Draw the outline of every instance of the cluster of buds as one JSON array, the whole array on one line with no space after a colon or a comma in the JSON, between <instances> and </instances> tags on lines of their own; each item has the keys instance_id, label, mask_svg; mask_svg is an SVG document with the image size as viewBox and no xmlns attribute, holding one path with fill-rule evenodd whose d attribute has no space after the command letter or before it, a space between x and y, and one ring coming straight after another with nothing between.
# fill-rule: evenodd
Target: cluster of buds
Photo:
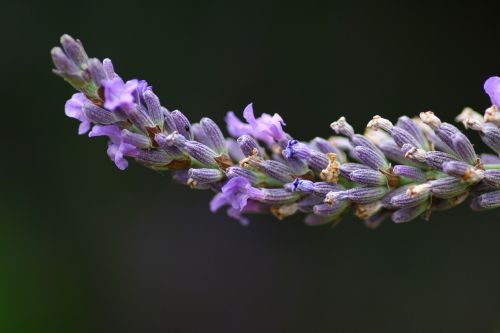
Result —
<instances>
[{"instance_id":1,"label":"cluster of buds","mask_svg":"<svg viewBox=\"0 0 500 333\"><path fill-rule=\"evenodd\" d=\"M144 80L124 80L115 73L111 60L89 58L80 42L65 34L61 39L62 48L56 47L51 51L56 72L78 90L65 105L66 115L80 121L79 134L88 133L89 137L104 136L109 138L107 154L120 170L127 168L129 159L133 159L145 166L158 171L172 171L174 179L195 189L209 189L216 193L209 206L212 212L226 206L228 215L248 225L247 213L270 213L281 219L299 212L306 213L305 223L309 225L337 224L350 210L373 229L389 216L396 223L406 222L421 216L427 220L433 211L451 208L461 203L470 196L472 210L500 208L500 78L494 77L486 81L485 88L493 104L482 115L467 107L456 119L468 129L478 131L482 141L496 153L477 155L468 137L452 124L442 122L432 111L422 112L418 118L400 117L395 124L379 116L373 117L363 135L357 134L343 116L330 125L336 135L326 139L317 137L307 142L298 140L284 131L285 123L279 114L255 116L252 103L243 110L243 121L230 111L225 118L230 137L226 138L216 123L208 117L194 124L179 110L170 111L164 107L150 85Z\"/></svg>"}]
</instances>

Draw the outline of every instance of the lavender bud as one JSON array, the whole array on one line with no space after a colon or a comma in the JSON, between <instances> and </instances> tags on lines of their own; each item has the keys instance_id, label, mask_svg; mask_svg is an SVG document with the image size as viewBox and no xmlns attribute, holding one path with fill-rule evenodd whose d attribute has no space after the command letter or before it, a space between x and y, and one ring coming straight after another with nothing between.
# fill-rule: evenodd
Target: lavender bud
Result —
<instances>
[{"instance_id":1,"label":"lavender bud","mask_svg":"<svg viewBox=\"0 0 500 333\"><path fill-rule=\"evenodd\" d=\"M123 141L134 146L138 148L145 149L151 148L151 143L150 138L146 136L141 134L134 133L126 129L125 129L121 131L121 133Z\"/></svg>"},{"instance_id":2,"label":"lavender bud","mask_svg":"<svg viewBox=\"0 0 500 333\"><path fill-rule=\"evenodd\" d=\"M393 196L391 199L391 205L395 207L402 208L410 207L421 204L421 203L425 202L430 198L430 194L429 191L423 191L415 195L408 195L408 193L402 193L398 195Z\"/></svg>"},{"instance_id":3,"label":"lavender bud","mask_svg":"<svg viewBox=\"0 0 500 333\"><path fill-rule=\"evenodd\" d=\"M235 139L229 138L227 139L226 140L226 145L228 149L228 153L230 158L234 161L239 161L245 158L245 156L241 150L238 144Z\"/></svg>"},{"instance_id":4,"label":"lavender bud","mask_svg":"<svg viewBox=\"0 0 500 333\"><path fill-rule=\"evenodd\" d=\"M147 165L156 166L164 166L172 162L173 158L170 154L163 150L139 150L136 156L136 160L143 163Z\"/></svg>"},{"instance_id":5,"label":"lavender bud","mask_svg":"<svg viewBox=\"0 0 500 333\"><path fill-rule=\"evenodd\" d=\"M329 160L325 154L317 151L311 151L311 153L308 160L308 164L312 169L316 171L320 171L328 167Z\"/></svg>"},{"instance_id":6,"label":"lavender bud","mask_svg":"<svg viewBox=\"0 0 500 333\"><path fill-rule=\"evenodd\" d=\"M443 163L443 171L451 176L457 177L461 177L465 181L470 183L474 183L478 182L483 179L484 175L484 170L479 169L472 166L464 162L458 161L452 161Z\"/></svg>"},{"instance_id":7,"label":"lavender bud","mask_svg":"<svg viewBox=\"0 0 500 333\"><path fill-rule=\"evenodd\" d=\"M403 116L398 119L397 126L403 129L409 133L418 141L421 147L425 150L429 150L429 143L423 132L419 126L413 120L406 116Z\"/></svg>"},{"instance_id":8,"label":"lavender bud","mask_svg":"<svg viewBox=\"0 0 500 333\"><path fill-rule=\"evenodd\" d=\"M326 194L323 202L328 204L331 205L339 201L344 201L348 200L348 195L347 191L331 191Z\"/></svg>"},{"instance_id":9,"label":"lavender bud","mask_svg":"<svg viewBox=\"0 0 500 333\"><path fill-rule=\"evenodd\" d=\"M259 168L262 172L271 177L282 182L287 183L293 181L293 177L291 176L292 170L286 165L282 163L272 160L265 160L260 163Z\"/></svg>"},{"instance_id":10,"label":"lavender bud","mask_svg":"<svg viewBox=\"0 0 500 333\"><path fill-rule=\"evenodd\" d=\"M383 208L390 209L395 209L397 208L391 201L393 197L406 193L409 187L410 186L406 185L401 187L400 187L393 190L387 193L380 201L381 204Z\"/></svg>"},{"instance_id":11,"label":"lavender bud","mask_svg":"<svg viewBox=\"0 0 500 333\"><path fill-rule=\"evenodd\" d=\"M483 180L472 186L471 185L470 191L475 194L481 194L487 192L489 192L496 189L495 188L489 184L483 179Z\"/></svg>"},{"instance_id":12,"label":"lavender bud","mask_svg":"<svg viewBox=\"0 0 500 333\"><path fill-rule=\"evenodd\" d=\"M90 58L88 62L88 70L92 79L96 85L96 86L100 87L101 85L102 80L106 79L106 75L102 64L97 58Z\"/></svg>"},{"instance_id":13,"label":"lavender bud","mask_svg":"<svg viewBox=\"0 0 500 333\"><path fill-rule=\"evenodd\" d=\"M484 164L500 164L500 156L495 155L491 154L484 154L484 153L480 155L481 162Z\"/></svg>"},{"instance_id":14,"label":"lavender bud","mask_svg":"<svg viewBox=\"0 0 500 333\"><path fill-rule=\"evenodd\" d=\"M443 163L450 161L456 161L457 159L453 156L447 153L438 151L428 151L430 152L425 152L425 162L430 166L437 170L442 170L442 167Z\"/></svg>"},{"instance_id":15,"label":"lavender bud","mask_svg":"<svg viewBox=\"0 0 500 333\"><path fill-rule=\"evenodd\" d=\"M320 137L315 137L311 142L311 147L325 154L331 152L336 153L337 150L335 146L332 145L329 141L325 139Z\"/></svg>"},{"instance_id":16,"label":"lavender bud","mask_svg":"<svg viewBox=\"0 0 500 333\"><path fill-rule=\"evenodd\" d=\"M309 180L305 180L298 178L296 178L293 182L291 188L292 192L297 192L295 191L306 193L312 193L314 189L314 184L313 182Z\"/></svg>"},{"instance_id":17,"label":"lavender bud","mask_svg":"<svg viewBox=\"0 0 500 333\"><path fill-rule=\"evenodd\" d=\"M148 115L146 110L143 106L139 104L135 104L135 107L126 110L127 115L131 122L144 133L148 133L148 129L154 128L156 126Z\"/></svg>"},{"instance_id":18,"label":"lavender bud","mask_svg":"<svg viewBox=\"0 0 500 333\"><path fill-rule=\"evenodd\" d=\"M338 149L345 151L352 149L353 149L353 146L349 139L341 136L331 136L328 141L331 142L332 145Z\"/></svg>"},{"instance_id":19,"label":"lavender bud","mask_svg":"<svg viewBox=\"0 0 500 333\"><path fill-rule=\"evenodd\" d=\"M426 180L426 176L425 172L418 168L412 166L402 165L395 165L393 169L393 173L398 176L401 176L416 180L422 182Z\"/></svg>"},{"instance_id":20,"label":"lavender bud","mask_svg":"<svg viewBox=\"0 0 500 333\"><path fill-rule=\"evenodd\" d=\"M157 144L162 148L165 148L171 146L176 146L183 149L187 141L185 137L176 132L172 132L174 133L167 135L163 133L159 133L155 135L154 139Z\"/></svg>"},{"instance_id":21,"label":"lavender bud","mask_svg":"<svg viewBox=\"0 0 500 333\"><path fill-rule=\"evenodd\" d=\"M350 139L354 147L359 146L365 147L371 149L383 159L384 158L384 154L382 153L378 147L377 147L369 140L364 136L359 134L354 134Z\"/></svg>"},{"instance_id":22,"label":"lavender bud","mask_svg":"<svg viewBox=\"0 0 500 333\"><path fill-rule=\"evenodd\" d=\"M307 162L303 160L293 157L289 159L284 162L290 167L290 168L295 175L303 175L309 172L311 170L309 170Z\"/></svg>"},{"instance_id":23,"label":"lavender bud","mask_svg":"<svg viewBox=\"0 0 500 333\"><path fill-rule=\"evenodd\" d=\"M478 198L478 203L480 207L487 209L491 209L500 207L500 190L496 191L490 192L480 195Z\"/></svg>"},{"instance_id":24,"label":"lavender bud","mask_svg":"<svg viewBox=\"0 0 500 333\"><path fill-rule=\"evenodd\" d=\"M115 123L120 120L115 116L115 114L108 110L99 107L93 104L84 104L83 107L83 112L88 119L95 124L106 125Z\"/></svg>"},{"instance_id":25,"label":"lavender bud","mask_svg":"<svg viewBox=\"0 0 500 333\"><path fill-rule=\"evenodd\" d=\"M345 177L345 178L350 179L350 174L355 171L358 170L371 170L371 168L363 164L355 163L347 162L349 163L345 163L340 166L340 174Z\"/></svg>"},{"instance_id":26,"label":"lavender bud","mask_svg":"<svg viewBox=\"0 0 500 333\"><path fill-rule=\"evenodd\" d=\"M334 184L327 182L315 182L314 185L313 192L318 195L324 197L327 193L332 192L336 192L345 190L346 189L342 186L338 184Z\"/></svg>"},{"instance_id":27,"label":"lavender bud","mask_svg":"<svg viewBox=\"0 0 500 333\"><path fill-rule=\"evenodd\" d=\"M272 189L261 189L262 197L258 198L260 202L272 204L288 204L296 201L300 198L300 194L298 193L291 192L281 188L274 188Z\"/></svg>"},{"instance_id":28,"label":"lavender bud","mask_svg":"<svg viewBox=\"0 0 500 333\"><path fill-rule=\"evenodd\" d=\"M229 179L237 177L243 177L250 181L252 185L256 186L259 184L259 180L256 174L252 171L241 167L235 166L226 169L226 175Z\"/></svg>"},{"instance_id":29,"label":"lavender bud","mask_svg":"<svg viewBox=\"0 0 500 333\"><path fill-rule=\"evenodd\" d=\"M322 153L326 154L329 153L335 153L339 162L344 163L346 160L345 154L342 150L335 146L329 141L325 139L319 137L315 137L311 142L311 147Z\"/></svg>"},{"instance_id":30,"label":"lavender bud","mask_svg":"<svg viewBox=\"0 0 500 333\"><path fill-rule=\"evenodd\" d=\"M397 223L401 223L408 222L416 218L426 211L428 207L428 203L423 203L421 204L416 206L404 208L398 210L393 213L391 217L394 222Z\"/></svg>"},{"instance_id":31,"label":"lavender bud","mask_svg":"<svg viewBox=\"0 0 500 333\"><path fill-rule=\"evenodd\" d=\"M349 205L350 204L346 201L337 201L332 204L322 203L324 204L319 204L314 206L313 209L314 214L321 216L338 216L343 212L344 212Z\"/></svg>"},{"instance_id":32,"label":"lavender bud","mask_svg":"<svg viewBox=\"0 0 500 333\"><path fill-rule=\"evenodd\" d=\"M109 58L105 58L103 61L103 68L107 79L110 80L117 77L119 76L115 73L113 65L110 59Z\"/></svg>"},{"instance_id":33,"label":"lavender bud","mask_svg":"<svg viewBox=\"0 0 500 333\"><path fill-rule=\"evenodd\" d=\"M485 123L480 133L481 138L485 144L489 146L495 152L500 155L500 128L495 125L496 124L490 123Z\"/></svg>"},{"instance_id":34,"label":"lavender bud","mask_svg":"<svg viewBox=\"0 0 500 333\"><path fill-rule=\"evenodd\" d=\"M185 170L179 170L174 172L173 174L173 178L175 181L185 185L189 185L192 189L202 190L206 190L211 188L212 184L204 184L196 183L196 184L192 181L190 181L189 173L188 170L183 169Z\"/></svg>"},{"instance_id":35,"label":"lavender bud","mask_svg":"<svg viewBox=\"0 0 500 333\"><path fill-rule=\"evenodd\" d=\"M164 124L164 120L163 113L160 103L159 98L154 94L152 90L147 89L143 94L144 101L146 105L148 114L154 124L162 128Z\"/></svg>"},{"instance_id":36,"label":"lavender bud","mask_svg":"<svg viewBox=\"0 0 500 333\"><path fill-rule=\"evenodd\" d=\"M383 152L387 159L397 162L401 164L405 164L409 162L405 157L403 152L402 152L400 147L392 140L385 140L379 144L379 149Z\"/></svg>"},{"instance_id":37,"label":"lavender bud","mask_svg":"<svg viewBox=\"0 0 500 333\"><path fill-rule=\"evenodd\" d=\"M322 203L324 198L323 198L319 196L312 195L308 195L301 199L297 202L297 207L299 211L306 213L311 213L313 212L313 208L314 206Z\"/></svg>"},{"instance_id":38,"label":"lavender bud","mask_svg":"<svg viewBox=\"0 0 500 333\"><path fill-rule=\"evenodd\" d=\"M294 157L298 159L305 160L309 158L311 153L311 149L306 145L302 143L301 143L297 140L289 140L286 147L282 152L283 157L288 160L294 158Z\"/></svg>"},{"instance_id":39,"label":"lavender bud","mask_svg":"<svg viewBox=\"0 0 500 333\"><path fill-rule=\"evenodd\" d=\"M209 118L205 117L201 119L200 124L203 130L211 143L210 147L220 154L227 154L227 149L225 139L220 129L216 123Z\"/></svg>"},{"instance_id":40,"label":"lavender bud","mask_svg":"<svg viewBox=\"0 0 500 333\"><path fill-rule=\"evenodd\" d=\"M237 142L240 148L244 155L248 157L254 155L258 156L262 156L261 151L261 149L254 138L248 135L243 135L239 137L238 136Z\"/></svg>"},{"instance_id":41,"label":"lavender bud","mask_svg":"<svg viewBox=\"0 0 500 333\"><path fill-rule=\"evenodd\" d=\"M211 148L211 142L204 131L203 130L200 124L196 123L195 123L191 125L191 130L194 140L204 144L205 145Z\"/></svg>"},{"instance_id":42,"label":"lavender bud","mask_svg":"<svg viewBox=\"0 0 500 333\"><path fill-rule=\"evenodd\" d=\"M432 194L437 197L446 199L458 196L467 190L468 184L460 179L453 177L446 177L428 182Z\"/></svg>"},{"instance_id":43,"label":"lavender bud","mask_svg":"<svg viewBox=\"0 0 500 333\"><path fill-rule=\"evenodd\" d=\"M174 110L171 114L172 117L176 126L177 131L187 139L192 140L193 138L191 130L191 124L187 118L183 113L178 110Z\"/></svg>"},{"instance_id":44,"label":"lavender bud","mask_svg":"<svg viewBox=\"0 0 500 333\"><path fill-rule=\"evenodd\" d=\"M421 112L419 116L420 116L420 118L423 122L424 123L429 126L433 129L435 130L439 128L441 125L441 121L437 116L436 117L432 111L429 111L425 112Z\"/></svg>"},{"instance_id":45,"label":"lavender bud","mask_svg":"<svg viewBox=\"0 0 500 333\"><path fill-rule=\"evenodd\" d=\"M217 182L224 178L224 173L218 169L198 168L191 168L188 172L189 177L188 184L193 183L193 185L200 184L209 184Z\"/></svg>"},{"instance_id":46,"label":"lavender bud","mask_svg":"<svg viewBox=\"0 0 500 333\"><path fill-rule=\"evenodd\" d=\"M440 127L436 130L435 129L435 134L449 147L453 148L453 138L455 134L462 133L456 127L448 123L442 123ZM453 150L453 154L456 154L455 150Z\"/></svg>"},{"instance_id":47,"label":"lavender bud","mask_svg":"<svg viewBox=\"0 0 500 333\"><path fill-rule=\"evenodd\" d=\"M177 130L174 119L173 118L170 112L166 108L162 107L162 111L164 120L164 130L168 133L172 133Z\"/></svg>"},{"instance_id":48,"label":"lavender bud","mask_svg":"<svg viewBox=\"0 0 500 333\"><path fill-rule=\"evenodd\" d=\"M60 47L54 47L51 51L52 60L55 66L61 75L79 75L80 71L76 64L68 58Z\"/></svg>"},{"instance_id":49,"label":"lavender bud","mask_svg":"<svg viewBox=\"0 0 500 333\"><path fill-rule=\"evenodd\" d=\"M459 132L454 134L452 138L453 147L458 154L463 160L471 165L475 164L477 160L477 156L473 146L467 137L463 133Z\"/></svg>"},{"instance_id":50,"label":"lavender bud","mask_svg":"<svg viewBox=\"0 0 500 333\"><path fill-rule=\"evenodd\" d=\"M376 130L381 129L389 133L393 126L392 122L378 115L375 115L369 122L367 125L367 128L371 128Z\"/></svg>"},{"instance_id":51,"label":"lavender bud","mask_svg":"<svg viewBox=\"0 0 500 333\"><path fill-rule=\"evenodd\" d=\"M351 125L347 123L345 117L341 117L336 121L331 123L330 127L332 128L335 133L340 134L347 137L351 137L354 133L354 131Z\"/></svg>"},{"instance_id":52,"label":"lavender bud","mask_svg":"<svg viewBox=\"0 0 500 333\"><path fill-rule=\"evenodd\" d=\"M219 155L211 149L205 145L199 142L195 141L185 141L184 147L190 156L203 164L208 165L216 165L216 157Z\"/></svg>"},{"instance_id":53,"label":"lavender bud","mask_svg":"<svg viewBox=\"0 0 500 333\"><path fill-rule=\"evenodd\" d=\"M413 146L418 148L422 148L420 142L416 139L408 132L404 129L397 126L396 126L392 128L391 133L392 136L397 145L401 147L405 144L409 144Z\"/></svg>"},{"instance_id":54,"label":"lavender bud","mask_svg":"<svg viewBox=\"0 0 500 333\"><path fill-rule=\"evenodd\" d=\"M426 151L422 149L418 149L415 147L409 144L405 144L401 147L401 151L404 153L404 157L414 162L415 163L421 163L426 161Z\"/></svg>"},{"instance_id":55,"label":"lavender bud","mask_svg":"<svg viewBox=\"0 0 500 333\"><path fill-rule=\"evenodd\" d=\"M500 188L500 170L487 170L485 171L484 172L484 182L491 186L495 188Z\"/></svg>"},{"instance_id":56,"label":"lavender bud","mask_svg":"<svg viewBox=\"0 0 500 333\"><path fill-rule=\"evenodd\" d=\"M73 62L81 68L85 69L88 61L88 57L80 41L78 40L74 40L70 35L64 34L61 38L60 42L63 47L64 51Z\"/></svg>"},{"instance_id":57,"label":"lavender bud","mask_svg":"<svg viewBox=\"0 0 500 333\"><path fill-rule=\"evenodd\" d=\"M354 149L359 159L366 165L367 165L373 169L377 170L381 169L382 170L388 169L389 165L385 159L378 154L373 150L369 148L362 146L356 146Z\"/></svg>"},{"instance_id":58,"label":"lavender bud","mask_svg":"<svg viewBox=\"0 0 500 333\"><path fill-rule=\"evenodd\" d=\"M365 185L372 186L382 186L387 185L387 179L381 172L369 169L371 170L356 170L350 174L350 179L355 182Z\"/></svg>"},{"instance_id":59,"label":"lavender bud","mask_svg":"<svg viewBox=\"0 0 500 333\"><path fill-rule=\"evenodd\" d=\"M444 163L443 162L442 168L444 172L451 176L456 177L463 177L472 167L468 164L464 162L460 161L449 161Z\"/></svg>"},{"instance_id":60,"label":"lavender bud","mask_svg":"<svg viewBox=\"0 0 500 333\"><path fill-rule=\"evenodd\" d=\"M351 201L362 204L366 204L371 203L380 199L389 191L386 187L360 187L358 188L353 188L346 191L347 198Z\"/></svg>"}]
</instances>

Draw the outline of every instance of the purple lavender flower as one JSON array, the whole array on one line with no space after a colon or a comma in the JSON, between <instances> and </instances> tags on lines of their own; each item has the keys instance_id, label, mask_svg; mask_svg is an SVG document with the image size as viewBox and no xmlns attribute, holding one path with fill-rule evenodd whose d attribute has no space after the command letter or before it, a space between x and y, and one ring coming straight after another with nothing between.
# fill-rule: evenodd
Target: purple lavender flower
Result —
<instances>
[{"instance_id":1,"label":"purple lavender flower","mask_svg":"<svg viewBox=\"0 0 500 333\"><path fill-rule=\"evenodd\" d=\"M103 80L102 84L104 88L105 100L104 106L108 109L113 110L120 108L124 110L131 110L134 106L134 98L133 93L137 88L138 84L138 80L130 80L125 83L120 77L116 77L109 80Z\"/></svg>"},{"instance_id":2,"label":"purple lavender flower","mask_svg":"<svg viewBox=\"0 0 500 333\"><path fill-rule=\"evenodd\" d=\"M81 122L79 127L78 134L84 134L88 132L93 124L87 118L84 114L83 108L86 104L90 102L83 93L74 93L71 99L66 102L65 107L65 114L69 117L79 120Z\"/></svg>"},{"instance_id":3,"label":"purple lavender flower","mask_svg":"<svg viewBox=\"0 0 500 333\"><path fill-rule=\"evenodd\" d=\"M467 128L478 132L483 141L495 154L477 154L469 138L456 127L443 121L431 111L422 112L419 118L400 117L396 123L378 116L372 118L364 135L356 133L343 116L330 125L338 135L326 139L317 137L310 141L295 140L283 130L284 122L278 114L255 117L252 103L243 111L244 123L230 111L226 117L228 131L235 139L225 138L217 124L206 116L194 124L180 111L169 112L146 81L136 79L125 82L116 72L110 59L89 58L80 41L66 35L61 38L62 47L51 50L56 73L78 90L65 105L65 114L80 121L79 134L89 132L89 137L104 136L109 139L107 153L121 171L128 166L127 157L155 171L173 171L173 179L194 189L209 189L217 193L209 205L213 212L226 205L228 215L248 225L247 213L270 213L281 219L298 212L307 213L305 223L309 225L337 224L345 213L351 210L372 230L388 217L397 223L407 222L421 216L427 218L432 211L452 208L471 196L471 209L482 210L500 208L500 113L497 107L500 101L500 77L492 77L486 81L485 88L493 104L483 116L468 107L455 119Z\"/></svg>"},{"instance_id":4,"label":"purple lavender flower","mask_svg":"<svg viewBox=\"0 0 500 333\"><path fill-rule=\"evenodd\" d=\"M240 177L236 177L229 180L222 188L222 198L220 195L218 198L218 204L214 204L217 206L224 200L225 202L230 203L233 208L242 211L247 204L249 197L249 192L252 187L250 183L246 178Z\"/></svg>"},{"instance_id":5,"label":"purple lavender flower","mask_svg":"<svg viewBox=\"0 0 500 333\"><path fill-rule=\"evenodd\" d=\"M489 95L492 104L498 106L496 107L500 107L500 77L496 76L493 76L486 80L484 84L484 88L485 92Z\"/></svg>"},{"instance_id":6,"label":"purple lavender flower","mask_svg":"<svg viewBox=\"0 0 500 333\"><path fill-rule=\"evenodd\" d=\"M95 125L89 133L89 137L106 136L110 139L108 147L107 153L110 158L116 165L120 170L125 170L128 166L128 161L123 157L128 156L136 156L139 151L136 147L124 141L122 135L120 128L118 126L112 125L103 126L99 125Z\"/></svg>"},{"instance_id":7,"label":"purple lavender flower","mask_svg":"<svg viewBox=\"0 0 500 333\"><path fill-rule=\"evenodd\" d=\"M275 142L276 142L286 139L286 134L282 128L285 124L282 118L276 113L272 116L264 112L259 118L255 118L252 102L244 109L243 116L247 122L247 124L240 121L232 112L228 112L226 119L228 130L231 135L237 137L246 134L252 135L257 139L262 141L271 146Z\"/></svg>"}]
</instances>

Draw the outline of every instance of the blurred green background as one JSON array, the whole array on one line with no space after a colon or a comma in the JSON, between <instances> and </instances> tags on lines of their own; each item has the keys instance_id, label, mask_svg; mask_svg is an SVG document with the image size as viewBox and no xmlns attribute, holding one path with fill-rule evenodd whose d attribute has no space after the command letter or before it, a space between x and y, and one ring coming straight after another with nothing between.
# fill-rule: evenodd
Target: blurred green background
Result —
<instances>
[{"instance_id":1,"label":"blurred green background","mask_svg":"<svg viewBox=\"0 0 500 333\"><path fill-rule=\"evenodd\" d=\"M499 212L471 213L466 206L434 215L429 223L421 220L402 225L387 222L372 232L351 216L335 229L306 227L298 216L281 221L258 215L246 229L221 213L214 215L207 210L211 193L195 192L174 183L167 177L132 164L126 172L119 171L105 156L106 141L77 135L77 122L64 116L63 105L74 91L52 73L49 52L64 32L82 40L91 56L112 58L119 74L126 78L147 78L168 109L180 108L194 121L208 115L222 125L226 110L240 111L253 100L256 112L280 113L287 122L286 130L301 139L330 135L329 123L343 114L360 132L374 113L392 119L430 109L449 122L466 105L481 111L490 103L481 86L487 77L500 74L500 7L494 2L440 2L362 3L358 1L304 2L240 2L136 1L34 2L18 1L3 4L0 16L2 47L2 149L0 205L0 332L500 332L500 225ZM479 149L486 149L472 132L471 136Z\"/></svg>"}]
</instances>

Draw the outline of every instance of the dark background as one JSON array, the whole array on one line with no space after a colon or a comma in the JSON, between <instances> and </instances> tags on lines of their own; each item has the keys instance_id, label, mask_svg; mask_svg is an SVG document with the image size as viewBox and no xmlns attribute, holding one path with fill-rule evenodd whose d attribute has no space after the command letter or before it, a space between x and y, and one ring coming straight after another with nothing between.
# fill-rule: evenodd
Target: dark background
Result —
<instances>
[{"instance_id":1,"label":"dark background","mask_svg":"<svg viewBox=\"0 0 500 333\"><path fill-rule=\"evenodd\" d=\"M3 3L0 15L2 46L2 162L0 166L0 332L249 332L500 332L500 224L498 212L471 213L466 205L433 216L430 222L417 221L399 226L387 221L377 230L370 231L351 216L334 230L327 227L312 228L303 225L301 215L280 222L269 216L255 216L247 229L220 213L213 216L207 208L211 193L195 192L174 183L167 177L133 164L126 172L119 171L105 155L105 140L77 136L77 122L64 116L63 105L74 91L52 73L49 52L64 32L82 39L90 56L112 58L118 72L125 78L147 78L168 109L180 108L194 121L208 115L222 125L226 110L239 112L252 100L257 112L279 113L287 120L287 131L302 139L330 135L329 123L343 114L360 132L374 113L393 119L431 109L448 122L466 105L481 111L490 103L481 86L487 77L500 74L500 32L499 5L477 1L464 5L457 2L367 4L356 1L321 3L209 3L126 1L112 4L104 1L20 2ZM474 134L470 133L479 150L484 148Z\"/></svg>"}]
</instances>

